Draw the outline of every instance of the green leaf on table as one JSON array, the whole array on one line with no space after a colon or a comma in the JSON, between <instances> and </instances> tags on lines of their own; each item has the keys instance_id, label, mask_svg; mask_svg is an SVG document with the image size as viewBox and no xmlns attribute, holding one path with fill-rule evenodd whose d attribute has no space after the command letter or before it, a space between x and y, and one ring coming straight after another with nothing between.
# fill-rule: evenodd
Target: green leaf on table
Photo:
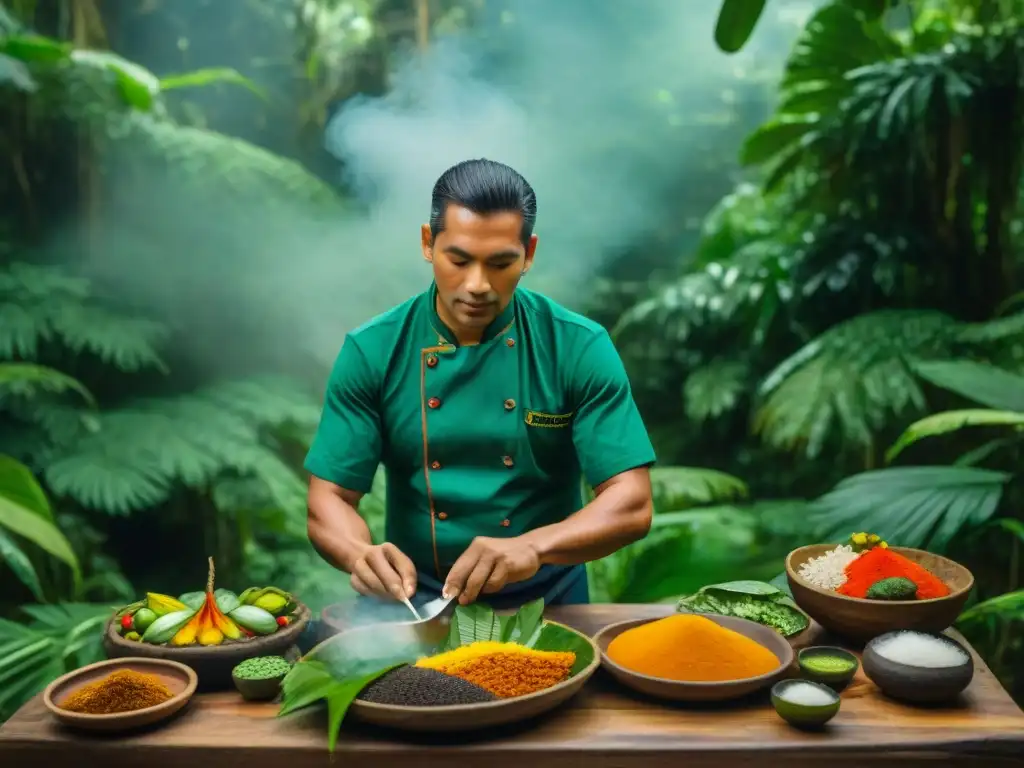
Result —
<instances>
[{"instance_id":1,"label":"green leaf on table","mask_svg":"<svg viewBox=\"0 0 1024 768\"><path fill-rule=\"evenodd\" d=\"M593 648L588 639L560 625L547 622L542 625L535 641L531 647L538 651L561 652L575 652L575 661L570 671L570 677L578 673L593 661Z\"/></svg>"},{"instance_id":2,"label":"green leaf on table","mask_svg":"<svg viewBox=\"0 0 1024 768\"><path fill-rule=\"evenodd\" d=\"M790 637L804 631L809 625L809 619L783 591L768 583L749 580L740 580L704 586L694 594L680 600L677 604L677 611L685 613L707 613L748 619L772 628L784 636Z\"/></svg>"},{"instance_id":3,"label":"green leaf on table","mask_svg":"<svg viewBox=\"0 0 1024 768\"><path fill-rule=\"evenodd\" d=\"M326 665L318 661L304 660L295 664L282 681L282 703L277 717L284 716L326 698L331 686L337 682Z\"/></svg>"},{"instance_id":4,"label":"green leaf on table","mask_svg":"<svg viewBox=\"0 0 1024 768\"><path fill-rule=\"evenodd\" d=\"M505 623L500 640L508 642L514 642L531 647L540 635L543 623L544 599L540 598L521 607L514 616L510 617L511 620Z\"/></svg>"},{"instance_id":5,"label":"green leaf on table","mask_svg":"<svg viewBox=\"0 0 1024 768\"><path fill-rule=\"evenodd\" d=\"M474 603L468 606L458 606L452 618L448 636L441 648L448 650L476 642L489 641L500 641L502 636L502 622L490 606L480 603Z\"/></svg>"},{"instance_id":6,"label":"green leaf on table","mask_svg":"<svg viewBox=\"0 0 1024 768\"><path fill-rule=\"evenodd\" d=\"M328 716L329 722L328 749L329 753L333 753L336 747L338 735L343 719L351 704L370 683L403 664L396 664L363 676L342 682L337 682L327 693Z\"/></svg>"}]
</instances>

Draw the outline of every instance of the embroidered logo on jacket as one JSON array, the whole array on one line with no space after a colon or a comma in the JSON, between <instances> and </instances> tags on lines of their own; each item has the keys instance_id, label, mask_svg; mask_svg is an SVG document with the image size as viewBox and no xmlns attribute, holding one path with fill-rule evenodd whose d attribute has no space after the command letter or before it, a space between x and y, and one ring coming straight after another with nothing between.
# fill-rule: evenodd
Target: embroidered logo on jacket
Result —
<instances>
[{"instance_id":1,"label":"embroidered logo on jacket","mask_svg":"<svg viewBox=\"0 0 1024 768\"><path fill-rule=\"evenodd\" d=\"M563 414L551 414L530 410L526 411L525 421L528 426L543 428L561 428L570 426L574 412Z\"/></svg>"}]
</instances>

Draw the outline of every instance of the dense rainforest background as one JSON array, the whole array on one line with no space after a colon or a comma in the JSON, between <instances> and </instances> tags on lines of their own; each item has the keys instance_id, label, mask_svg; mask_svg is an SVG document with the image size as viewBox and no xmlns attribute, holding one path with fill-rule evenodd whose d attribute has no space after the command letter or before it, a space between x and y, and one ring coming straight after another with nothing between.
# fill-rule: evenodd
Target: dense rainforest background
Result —
<instances>
[{"instance_id":1,"label":"dense rainforest background","mask_svg":"<svg viewBox=\"0 0 1024 768\"><path fill-rule=\"evenodd\" d=\"M593 601L670 601L710 583L739 578L777 580L790 548L873 530L891 543L947 553L974 570L976 593L958 624L1018 701L1024 701L1021 476L1024 416L1024 185L1024 4L1019 0L768 2L758 19L732 3L461 0L9 0L0 3L0 652L0 721L61 672L100 657L99 631L113 609L149 591L179 594L205 582L208 555L215 557L220 586L274 585L295 592L315 609L345 598L348 580L319 560L306 539L303 456L317 422L327 372L347 330L423 288L430 276L418 255L418 226L427 218L430 186L442 169L465 157L488 156L517 166L538 189L541 248L529 283L612 330L659 454L654 528L645 540L590 566ZM378 537L382 529L383 483L360 507Z\"/></svg>"}]
</instances>

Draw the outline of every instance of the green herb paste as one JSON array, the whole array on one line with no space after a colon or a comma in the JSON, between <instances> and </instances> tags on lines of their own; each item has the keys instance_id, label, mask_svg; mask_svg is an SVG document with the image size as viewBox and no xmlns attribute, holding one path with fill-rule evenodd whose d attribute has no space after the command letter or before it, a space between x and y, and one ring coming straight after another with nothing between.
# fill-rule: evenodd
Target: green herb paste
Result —
<instances>
[{"instance_id":1,"label":"green herb paste","mask_svg":"<svg viewBox=\"0 0 1024 768\"><path fill-rule=\"evenodd\" d=\"M837 673L847 671L853 667L853 663L848 659L836 656L809 656L802 659L803 665L812 672L823 673Z\"/></svg>"},{"instance_id":2,"label":"green herb paste","mask_svg":"<svg viewBox=\"0 0 1024 768\"><path fill-rule=\"evenodd\" d=\"M291 667L290 662L279 656L267 656L247 659L234 668L233 673L238 679L258 680L278 677L288 672Z\"/></svg>"}]
</instances>

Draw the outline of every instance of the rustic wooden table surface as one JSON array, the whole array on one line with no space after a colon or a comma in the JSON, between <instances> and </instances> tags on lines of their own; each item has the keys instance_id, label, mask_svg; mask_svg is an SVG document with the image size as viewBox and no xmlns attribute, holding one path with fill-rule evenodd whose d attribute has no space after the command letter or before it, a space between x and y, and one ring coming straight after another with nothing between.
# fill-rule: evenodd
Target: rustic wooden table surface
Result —
<instances>
[{"instance_id":1,"label":"rustic wooden table surface","mask_svg":"<svg viewBox=\"0 0 1024 768\"><path fill-rule=\"evenodd\" d=\"M621 689L600 670L577 697L561 709L532 724L469 740L438 737L410 741L350 723L343 728L333 765L390 768L481 766L488 768L549 768L571 766L591 768L706 768L732 766L807 768L858 766L935 766L938 759L952 759L954 767L1024 765L1024 715L977 656L977 672L960 705L936 709L909 708L883 698L862 672L842 694L842 710L822 733L805 733L789 727L774 712L765 693L744 704L682 706L645 701ZM182 768L301 768L332 765L327 751L325 717L319 707L278 720L276 704L248 704L233 692L198 695L178 717L157 730L131 736L101 737L68 732L53 721L37 695L0 729L0 767L12 768L72 765L83 768ZM669 607L648 605L594 605L550 610L550 617L591 634L606 624L625 619L666 615ZM807 636L801 644L824 638Z\"/></svg>"}]
</instances>

